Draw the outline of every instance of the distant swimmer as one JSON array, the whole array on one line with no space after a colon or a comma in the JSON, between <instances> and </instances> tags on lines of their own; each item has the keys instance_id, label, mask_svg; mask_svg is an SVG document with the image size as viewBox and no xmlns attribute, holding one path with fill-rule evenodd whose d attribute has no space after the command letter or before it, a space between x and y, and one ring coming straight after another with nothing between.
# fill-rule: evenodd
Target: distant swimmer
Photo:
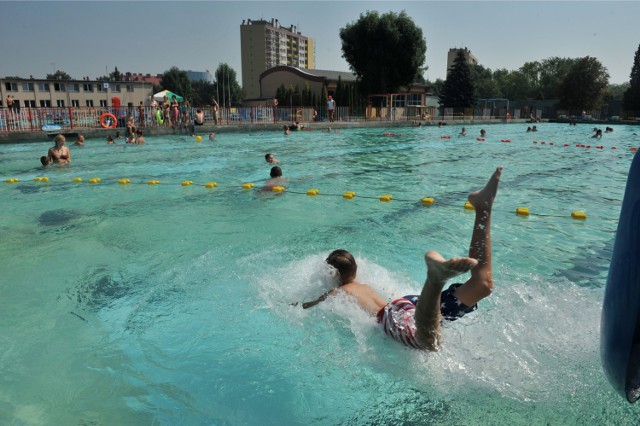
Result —
<instances>
[{"instance_id":1,"label":"distant swimmer","mask_svg":"<svg viewBox=\"0 0 640 426\"><path fill-rule=\"evenodd\" d=\"M480 132L481 137L485 137L487 133L485 129L481 129Z\"/></svg>"},{"instance_id":2,"label":"distant swimmer","mask_svg":"<svg viewBox=\"0 0 640 426\"><path fill-rule=\"evenodd\" d=\"M490 226L492 206L497 192L503 167L498 167L493 174L484 188L479 191L469 194L468 200L475 207L475 221L469 249L469 257L463 257L446 259L435 251L426 252L425 258L427 269L426 281L420 295L404 296L389 303L369 286L356 281L357 265L352 254L345 250L334 250L325 261L334 268L338 277L337 287L325 293L315 300L303 303L302 307L306 309L314 306L330 297L343 292L354 298L360 308L376 318L386 334L408 347L436 352L441 347L441 320L453 321L477 309L477 303L491 294L493 287ZM449 279L471 270L471 277L463 284L453 284L443 291L444 286Z\"/></svg>"},{"instance_id":3,"label":"distant swimmer","mask_svg":"<svg viewBox=\"0 0 640 426\"><path fill-rule=\"evenodd\" d=\"M466 128L464 127L462 127L460 134L462 136L466 136L467 132Z\"/></svg>"},{"instance_id":4,"label":"distant swimmer","mask_svg":"<svg viewBox=\"0 0 640 426\"><path fill-rule=\"evenodd\" d=\"M74 145L79 146L84 146L84 143L85 139L83 135L78 135L76 142L75 141Z\"/></svg>"},{"instance_id":5,"label":"distant swimmer","mask_svg":"<svg viewBox=\"0 0 640 426\"><path fill-rule=\"evenodd\" d=\"M273 154L269 153L268 152L265 156L265 161L270 164L278 164L279 162L279 161Z\"/></svg>"}]
</instances>

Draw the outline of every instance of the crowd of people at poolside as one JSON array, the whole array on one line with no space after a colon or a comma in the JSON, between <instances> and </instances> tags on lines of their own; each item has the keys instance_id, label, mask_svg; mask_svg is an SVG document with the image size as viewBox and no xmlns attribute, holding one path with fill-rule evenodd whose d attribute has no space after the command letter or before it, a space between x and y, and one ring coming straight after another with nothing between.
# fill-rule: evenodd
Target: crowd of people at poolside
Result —
<instances>
[{"instance_id":1,"label":"crowd of people at poolside","mask_svg":"<svg viewBox=\"0 0 640 426\"><path fill-rule=\"evenodd\" d=\"M160 126L189 130L193 135L195 126L201 126L205 124L205 114L202 108L197 108L192 120L191 113L191 107L189 101L185 99L179 102L177 98L174 94L170 100L166 95L160 103L155 99L152 98L151 104L153 117ZM215 125L218 125L218 104L214 97L212 100L212 114ZM144 125L145 118L143 105L141 101L139 108L140 125Z\"/></svg>"}]
</instances>

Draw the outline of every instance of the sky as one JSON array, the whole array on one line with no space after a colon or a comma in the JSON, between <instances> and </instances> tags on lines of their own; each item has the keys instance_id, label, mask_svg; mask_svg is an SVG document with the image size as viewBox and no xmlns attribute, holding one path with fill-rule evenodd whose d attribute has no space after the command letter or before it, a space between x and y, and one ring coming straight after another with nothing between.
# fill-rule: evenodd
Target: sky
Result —
<instances>
[{"instance_id":1,"label":"sky","mask_svg":"<svg viewBox=\"0 0 640 426\"><path fill-rule=\"evenodd\" d=\"M640 1L393 1L241 1L46 1L0 1L0 75L42 78L59 69L78 79L88 76L93 79L113 71L116 66L120 72L161 74L173 66L186 70L214 72L221 63L226 63L236 71L241 83L240 24L247 19L278 19L282 26L296 25L301 34L316 40L316 69L350 71L342 56L339 30L369 11L384 13L405 11L422 30L427 45L425 78L432 81L445 78L447 54L450 48L467 47L485 68L516 70L525 63L555 57L575 58L589 56L597 58L608 70L611 84L628 83L635 52L640 44L640 31L637 19L640 15Z\"/></svg>"}]
</instances>

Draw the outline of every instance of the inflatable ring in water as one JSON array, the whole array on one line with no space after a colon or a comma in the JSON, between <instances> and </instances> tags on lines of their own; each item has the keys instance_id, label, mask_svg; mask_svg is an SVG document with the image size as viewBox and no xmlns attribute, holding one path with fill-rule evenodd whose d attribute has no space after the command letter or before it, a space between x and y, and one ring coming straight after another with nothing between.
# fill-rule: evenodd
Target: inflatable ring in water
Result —
<instances>
[{"instance_id":1,"label":"inflatable ring in water","mask_svg":"<svg viewBox=\"0 0 640 426\"><path fill-rule=\"evenodd\" d=\"M117 124L117 121L116 116L110 113L105 113L101 115L99 120L100 124L103 128L115 128Z\"/></svg>"}]
</instances>

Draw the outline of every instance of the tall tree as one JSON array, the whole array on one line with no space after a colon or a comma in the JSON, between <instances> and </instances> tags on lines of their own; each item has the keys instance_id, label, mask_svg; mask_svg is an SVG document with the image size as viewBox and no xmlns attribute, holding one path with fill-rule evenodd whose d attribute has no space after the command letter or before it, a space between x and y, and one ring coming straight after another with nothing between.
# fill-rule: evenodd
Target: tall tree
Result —
<instances>
[{"instance_id":1,"label":"tall tree","mask_svg":"<svg viewBox=\"0 0 640 426\"><path fill-rule=\"evenodd\" d=\"M215 86L213 83L203 80L200 80L191 82L192 92L192 97L191 102L193 106L207 106L212 104L212 100L215 96Z\"/></svg>"},{"instance_id":2,"label":"tall tree","mask_svg":"<svg viewBox=\"0 0 640 426\"><path fill-rule=\"evenodd\" d=\"M634 111L640 111L640 44L635 53L634 60L630 76L630 87L624 92L623 105L625 110Z\"/></svg>"},{"instance_id":3,"label":"tall tree","mask_svg":"<svg viewBox=\"0 0 640 426\"><path fill-rule=\"evenodd\" d=\"M369 12L362 14L358 20L340 29L343 56L359 80L363 94L395 92L402 86L415 82L422 73L426 55L426 43L421 30L404 11L398 14L391 12L380 15L376 12Z\"/></svg>"},{"instance_id":4,"label":"tall tree","mask_svg":"<svg viewBox=\"0 0 640 426\"><path fill-rule=\"evenodd\" d=\"M46 77L47 80L71 80L72 78L69 74L63 71L59 70L52 74L47 74Z\"/></svg>"},{"instance_id":5,"label":"tall tree","mask_svg":"<svg viewBox=\"0 0 640 426\"><path fill-rule=\"evenodd\" d=\"M567 75L569 71L579 59L575 58L568 58L553 57L543 60L540 65L539 86L538 92L539 91L543 99L560 99L560 87Z\"/></svg>"},{"instance_id":6,"label":"tall tree","mask_svg":"<svg viewBox=\"0 0 640 426\"><path fill-rule=\"evenodd\" d=\"M497 98L502 97L501 91L495 79L491 70L480 65L475 65L470 67L471 75L475 86L477 98Z\"/></svg>"},{"instance_id":7,"label":"tall tree","mask_svg":"<svg viewBox=\"0 0 640 426\"><path fill-rule=\"evenodd\" d=\"M512 71L507 73L502 83L502 97L509 99L525 99L528 97L536 97L534 96L530 96L531 91L528 78L520 71Z\"/></svg>"},{"instance_id":8,"label":"tall tree","mask_svg":"<svg viewBox=\"0 0 640 426\"><path fill-rule=\"evenodd\" d=\"M243 94L242 89L237 80L236 72L227 63L223 63L219 65L214 74L215 78L216 94L218 97L218 103L222 106L240 106L242 103Z\"/></svg>"},{"instance_id":9,"label":"tall tree","mask_svg":"<svg viewBox=\"0 0 640 426\"><path fill-rule=\"evenodd\" d=\"M187 99L191 99L191 84L188 78L187 71L181 70L174 66L167 71L164 72L161 79L161 85L163 89L171 91Z\"/></svg>"},{"instance_id":10,"label":"tall tree","mask_svg":"<svg viewBox=\"0 0 640 426\"><path fill-rule=\"evenodd\" d=\"M275 97L278 101L278 104L284 107L288 103L287 96L287 91L284 85L284 83L283 83L277 88L276 92Z\"/></svg>"},{"instance_id":11,"label":"tall tree","mask_svg":"<svg viewBox=\"0 0 640 426\"><path fill-rule=\"evenodd\" d=\"M475 86L471 74L471 70L463 51L458 51L452 67L448 70L447 77L444 83L441 94L439 96L440 104L445 107L454 108L468 108L474 106L477 100Z\"/></svg>"},{"instance_id":12,"label":"tall tree","mask_svg":"<svg viewBox=\"0 0 640 426\"><path fill-rule=\"evenodd\" d=\"M604 91L608 85L609 75L606 68L595 58L589 56L581 58L573 65L560 85L560 91L559 106L568 110L577 112L585 110L590 110L599 107L601 102Z\"/></svg>"}]
</instances>

